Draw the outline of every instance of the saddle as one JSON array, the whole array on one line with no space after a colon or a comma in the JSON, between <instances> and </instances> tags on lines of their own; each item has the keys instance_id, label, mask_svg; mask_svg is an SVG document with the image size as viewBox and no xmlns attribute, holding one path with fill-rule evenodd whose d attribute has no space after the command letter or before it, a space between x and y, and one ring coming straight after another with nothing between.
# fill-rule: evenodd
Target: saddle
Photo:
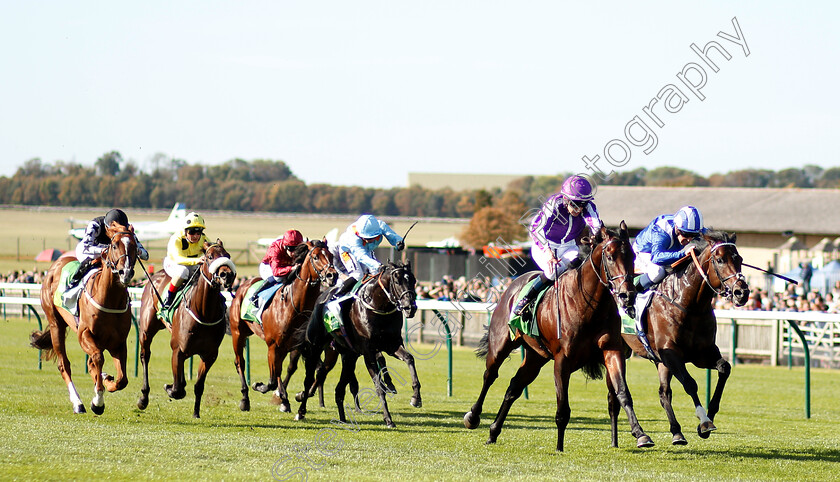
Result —
<instances>
[{"instance_id":1,"label":"saddle","mask_svg":"<svg viewBox=\"0 0 840 482\"><path fill-rule=\"evenodd\" d=\"M534 301L525 306L520 315L513 315L512 313L508 322L511 340L516 338L517 330L526 335L535 337L539 337L539 332L536 326L536 310L548 290L553 285L549 284L543 290L539 292ZM537 282L538 278L537 276L523 286L517 294L514 301L513 307L530 291L532 285Z\"/></svg>"},{"instance_id":2,"label":"saddle","mask_svg":"<svg viewBox=\"0 0 840 482\"><path fill-rule=\"evenodd\" d=\"M259 293L257 304L250 301L254 293L262 287L266 280L262 280L252 284L245 293L240 309L240 318L249 321L262 325L261 317L272 301L276 293L288 285L279 283Z\"/></svg>"}]
</instances>

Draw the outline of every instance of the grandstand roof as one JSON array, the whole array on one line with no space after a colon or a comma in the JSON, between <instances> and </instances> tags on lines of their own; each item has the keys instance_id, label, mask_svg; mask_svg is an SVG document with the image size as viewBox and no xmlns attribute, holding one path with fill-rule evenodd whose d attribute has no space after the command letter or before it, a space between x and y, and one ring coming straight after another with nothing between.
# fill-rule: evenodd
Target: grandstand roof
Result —
<instances>
[{"instance_id":1,"label":"grandstand roof","mask_svg":"<svg viewBox=\"0 0 840 482\"><path fill-rule=\"evenodd\" d=\"M596 196L596 204L605 223L610 226L618 225L623 218L630 228L642 229L657 215L676 212L681 206L692 205L700 209L706 225L714 228L742 232L769 233L782 233L789 231L799 234L836 235L840 230L840 189L725 188L687 187L680 188L668 187L599 186Z\"/></svg>"}]
</instances>

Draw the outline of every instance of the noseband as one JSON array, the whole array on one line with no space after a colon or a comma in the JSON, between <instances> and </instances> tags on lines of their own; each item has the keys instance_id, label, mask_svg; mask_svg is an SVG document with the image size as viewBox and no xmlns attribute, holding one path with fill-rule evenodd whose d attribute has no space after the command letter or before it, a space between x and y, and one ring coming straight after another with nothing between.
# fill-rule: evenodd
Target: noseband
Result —
<instances>
[{"instance_id":1,"label":"noseband","mask_svg":"<svg viewBox=\"0 0 840 482\"><path fill-rule=\"evenodd\" d=\"M604 286L608 287L610 293L614 295L618 290L614 283L615 281L626 277L626 275L621 275L611 276L607 263L604 259L604 251L607 245L618 240L614 238L607 243L603 243L601 246L601 251L602 255L601 260L601 266L604 272L604 277L606 281L600 276L600 269L595 266L592 254L590 254L589 259L591 265L600 283Z\"/></svg>"},{"instance_id":2,"label":"noseband","mask_svg":"<svg viewBox=\"0 0 840 482\"><path fill-rule=\"evenodd\" d=\"M325 262L325 266L319 269L315 262L320 257L315 254L315 247L309 251L307 258L309 263L317 277L317 281L311 280L304 280L300 275L300 270L297 270L295 274L296 278L310 285L321 284L327 284L327 274L332 265L329 261ZM319 248L322 249L321 253L324 253L323 248Z\"/></svg>"},{"instance_id":3,"label":"noseband","mask_svg":"<svg viewBox=\"0 0 840 482\"><path fill-rule=\"evenodd\" d=\"M717 264L713 262L714 252L717 248L724 246L732 246L737 252L737 248L735 244L730 242L721 242L714 245L709 249L710 255L706 262L712 266L719 281L722 288L720 291L714 287L706 273L702 268L694 252L692 251L692 257L696 266L704 281L715 294L732 302L734 294L732 288L725 283L734 277L736 279L730 284L734 285L739 281L745 281L745 277L742 273L737 271L726 278L722 278L719 270Z\"/></svg>"},{"instance_id":4,"label":"noseband","mask_svg":"<svg viewBox=\"0 0 840 482\"><path fill-rule=\"evenodd\" d=\"M199 270L203 279L213 288L217 289L221 289L223 287L223 283L221 275L217 272L212 274L212 279L205 273L205 269L210 269L210 263L205 262L203 268ZM218 244L213 244L208 247L207 251L216 247L221 249ZM226 252L221 255L213 259L213 260L226 257L229 259L229 255L225 256Z\"/></svg>"}]
</instances>

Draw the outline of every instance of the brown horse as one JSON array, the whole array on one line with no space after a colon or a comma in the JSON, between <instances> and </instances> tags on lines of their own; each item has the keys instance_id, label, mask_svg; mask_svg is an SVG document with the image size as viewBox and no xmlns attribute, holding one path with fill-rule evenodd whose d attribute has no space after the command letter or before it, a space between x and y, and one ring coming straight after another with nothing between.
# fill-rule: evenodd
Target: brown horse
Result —
<instances>
[{"instance_id":1,"label":"brown horse","mask_svg":"<svg viewBox=\"0 0 840 482\"><path fill-rule=\"evenodd\" d=\"M697 428L700 438L707 438L715 428L713 422L731 367L722 357L715 341L717 327L712 301L715 296L722 296L732 300L740 307L748 301L750 290L741 272L742 261L735 244L735 235L719 232L710 232L694 242L701 254L678 271L666 277L656 290L648 308L646 334L654 355L660 381L660 402L669 420L673 445L685 445L687 442L675 417L671 403L672 393L670 385L671 377L676 376L693 402L700 423ZM688 361L700 368L717 369L718 381L706 414L699 400L697 384L684 367ZM624 340L640 356L651 358L636 335L624 334Z\"/></svg>"},{"instance_id":2,"label":"brown horse","mask_svg":"<svg viewBox=\"0 0 840 482\"><path fill-rule=\"evenodd\" d=\"M294 335L307 321L322 287L332 286L337 278L337 273L333 265L333 258L325 242L317 240L301 244L294 252L294 263L298 266L289 277L293 280L287 283L275 296L271 303L262 313L262 325L241 319L241 304L250 286L262 278L256 278L242 284L233 299L229 320L237 370L240 377L242 398L240 402L240 411L250 411L249 389L245 377L245 362L243 353L247 337L255 334L264 340L268 347L269 383L254 383L253 389L263 394L276 389L275 394L279 400L281 411L287 412L291 411L285 385L281 380L283 359L294 350Z\"/></svg>"},{"instance_id":3,"label":"brown horse","mask_svg":"<svg viewBox=\"0 0 840 482\"><path fill-rule=\"evenodd\" d=\"M517 294L536 273L520 277L506 290L491 317L490 324L477 353L487 358L483 385L477 401L463 419L465 426L471 430L479 426L483 403L489 388L498 376L499 367L515 348L523 346L525 350L524 361L511 381L496 419L490 427L489 443L495 443L510 408L526 386L534 380L544 364L553 359L557 401L555 420L558 432L556 450L563 451L564 433L570 418L568 386L571 373L581 368L589 378L601 378L604 364L607 370L608 408L611 423L612 447L618 447L617 424L619 406L624 408L638 447L652 446L653 442L643 431L635 415L631 396L625 380L625 363L620 328L621 324L615 298L626 308L631 307L635 293L632 283L634 253L630 244L626 226L622 221L618 234L603 227L594 240L596 244L579 267L564 274L548 291L536 311L539 338L520 334L510 340L508 320ZM558 338L558 329L563 335Z\"/></svg>"},{"instance_id":4,"label":"brown horse","mask_svg":"<svg viewBox=\"0 0 840 482\"><path fill-rule=\"evenodd\" d=\"M413 317L417 309L415 288L416 282L410 264L386 263L378 274L367 278L352 303L347 303L342 311L349 346L337 346L342 358L342 372L335 390L335 398L341 422L346 422L344 402L345 390L349 384L352 394L358 386L354 371L358 357L363 357L379 397L386 426L395 427L387 405L385 392L393 393L385 380L387 373L380 351L404 361L407 365L412 379L413 394L409 404L416 407L421 407L420 384L417 375L413 356L404 348L402 336L403 315L409 318ZM326 368L316 371L319 365L321 352L332 340L323 323L323 298L316 307L311 318L301 347L306 364L305 390L299 394L301 404L295 420L305 419L307 399L313 395L314 388L322 384ZM358 409L358 398L354 397Z\"/></svg>"},{"instance_id":5,"label":"brown horse","mask_svg":"<svg viewBox=\"0 0 840 482\"><path fill-rule=\"evenodd\" d=\"M200 406L207 373L217 359L219 347L225 335L226 303L221 291L230 289L236 278L236 269L221 241L217 239L215 244L205 243L203 249L205 261L199 264L184 288L185 292L183 300L173 311L171 325L166 324L157 317L160 300L160 293L167 288L170 278L164 271L159 271L146 286L143 293L140 320L140 358L143 368L143 384L137 406L143 411L148 405L150 391L148 373L152 341L157 332L165 328L171 332L171 339L173 384L164 387L169 397L173 399L183 399L186 395L186 382L184 374L184 361L195 354L201 359L194 389L195 398L193 417L200 418Z\"/></svg>"},{"instance_id":6,"label":"brown horse","mask_svg":"<svg viewBox=\"0 0 840 482\"><path fill-rule=\"evenodd\" d=\"M125 388L128 382L125 369L127 354L126 339L131 327L130 299L127 286L133 277L137 251L136 239L132 228L113 225L106 228L111 243L101 255L104 267L85 281L78 304L79 316L75 317L65 309L54 305L53 296L59 285L62 268L75 257L61 257L52 265L43 281L41 292L41 304L49 323L49 329L39 332L33 332L30 338L31 346L47 351L46 358L57 358L58 369L65 381L75 413L85 413L85 409L71 377L70 363L66 353L65 342L66 330L68 326L77 333L80 345L88 356L88 368L95 385L95 393L90 409L99 416L104 412L104 389L113 392ZM108 350L114 360L116 378L108 375L102 371L104 361L103 350Z\"/></svg>"}]
</instances>

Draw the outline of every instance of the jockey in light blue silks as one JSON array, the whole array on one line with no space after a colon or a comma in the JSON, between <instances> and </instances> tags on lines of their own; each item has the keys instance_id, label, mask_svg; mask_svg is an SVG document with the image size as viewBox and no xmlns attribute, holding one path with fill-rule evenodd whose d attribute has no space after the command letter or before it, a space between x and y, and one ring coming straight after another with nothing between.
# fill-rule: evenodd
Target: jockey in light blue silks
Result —
<instances>
[{"instance_id":1,"label":"jockey in light blue silks","mask_svg":"<svg viewBox=\"0 0 840 482\"><path fill-rule=\"evenodd\" d=\"M347 276L339 290L335 293L333 300L325 306L340 320L340 303L349 297L348 294L356 283L368 272L377 272L382 264L374 257L374 251L381 243L384 236L399 252L405 247L403 239L384 222L371 215L362 215L358 220L351 224L339 238L333 252L334 258L334 265L338 272Z\"/></svg>"},{"instance_id":2,"label":"jockey in light blue silks","mask_svg":"<svg viewBox=\"0 0 840 482\"><path fill-rule=\"evenodd\" d=\"M703 219L699 210L692 206L684 206L673 215L665 214L657 217L637 235L633 244L633 248L636 254L636 269L643 273L636 283L637 292L642 293L661 281L666 275L665 267L689 253L694 248L687 246L690 241L704 232Z\"/></svg>"},{"instance_id":3,"label":"jockey in light blue silks","mask_svg":"<svg viewBox=\"0 0 840 482\"><path fill-rule=\"evenodd\" d=\"M535 217L530 226L530 236L533 242L531 255L535 262L543 271L529 291L514 308L513 315L520 315L525 306L534 300L540 291L572 266L578 256L579 250L576 240L588 225L593 234L600 230L603 225L593 201L595 190L591 182L585 176L575 175L565 180L559 193L552 196L545 202L540 212Z\"/></svg>"}]
</instances>

